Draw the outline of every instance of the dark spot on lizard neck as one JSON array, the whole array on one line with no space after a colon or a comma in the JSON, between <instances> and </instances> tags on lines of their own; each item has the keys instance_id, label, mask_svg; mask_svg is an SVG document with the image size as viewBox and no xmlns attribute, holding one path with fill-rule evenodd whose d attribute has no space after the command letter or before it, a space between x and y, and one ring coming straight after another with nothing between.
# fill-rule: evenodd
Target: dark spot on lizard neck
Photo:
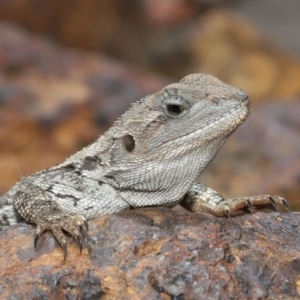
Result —
<instances>
[{"instance_id":1,"label":"dark spot on lizard neck","mask_svg":"<svg viewBox=\"0 0 300 300\"><path fill-rule=\"evenodd\" d=\"M64 166L64 170L62 171L66 172L70 172L75 170L76 168L75 164L71 163L71 164Z\"/></svg>"},{"instance_id":2,"label":"dark spot on lizard neck","mask_svg":"<svg viewBox=\"0 0 300 300\"><path fill-rule=\"evenodd\" d=\"M91 171L97 169L101 162L101 160L97 157L96 157L89 156L85 158L83 164L81 168L81 170L87 170Z\"/></svg>"}]
</instances>

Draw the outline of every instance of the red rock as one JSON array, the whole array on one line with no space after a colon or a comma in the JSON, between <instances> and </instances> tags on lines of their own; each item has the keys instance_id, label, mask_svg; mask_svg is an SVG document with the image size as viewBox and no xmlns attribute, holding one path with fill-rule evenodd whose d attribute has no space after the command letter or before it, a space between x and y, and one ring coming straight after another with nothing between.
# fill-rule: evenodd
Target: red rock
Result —
<instances>
[{"instance_id":1,"label":"red rock","mask_svg":"<svg viewBox=\"0 0 300 300\"><path fill-rule=\"evenodd\" d=\"M37 252L33 248L33 238L34 230L30 225L20 224L0 232L0 290L2 298L31 299L41 298L60 299L169 299L175 298L194 299L298 299L300 295L299 286L300 252L299 213L286 214L272 213L260 213L227 219L201 214L181 214L165 208L147 208L122 212L112 215L98 218L90 222L90 236L92 243L90 255L86 248L81 255L77 244L69 237L68 260L63 264L63 253L50 233L45 234L39 242Z\"/></svg>"}]
</instances>

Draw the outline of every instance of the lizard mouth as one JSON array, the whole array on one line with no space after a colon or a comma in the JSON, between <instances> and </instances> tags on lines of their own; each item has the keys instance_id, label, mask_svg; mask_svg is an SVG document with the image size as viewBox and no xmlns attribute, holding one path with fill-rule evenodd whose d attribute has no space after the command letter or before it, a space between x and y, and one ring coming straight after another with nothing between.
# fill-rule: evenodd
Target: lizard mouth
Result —
<instances>
[{"instance_id":1,"label":"lizard mouth","mask_svg":"<svg viewBox=\"0 0 300 300\"><path fill-rule=\"evenodd\" d=\"M166 140L166 141L161 143L158 147L164 146L164 147L175 143L180 144L184 143L186 144L190 141L195 140L201 136L206 136L206 140L214 139L220 136L220 131L222 134L222 136L227 137L234 132L237 127L243 123L250 113L250 109L249 106L250 102L248 101L246 108L240 111L238 116L236 112L236 108L230 111L229 110L230 114L226 113L219 118L210 123L205 124L196 130L177 137L173 139ZM229 117L230 121L225 122ZM233 114L235 116L230 119ZM215 128L215 131L210 129Z\"/></svg>"}]
</instances>

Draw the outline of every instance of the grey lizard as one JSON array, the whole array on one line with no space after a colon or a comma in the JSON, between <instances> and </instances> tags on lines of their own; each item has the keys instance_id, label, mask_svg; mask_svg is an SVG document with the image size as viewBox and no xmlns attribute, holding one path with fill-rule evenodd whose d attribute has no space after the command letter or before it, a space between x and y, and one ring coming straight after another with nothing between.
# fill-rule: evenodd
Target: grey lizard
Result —
<instances>
[{"instance_id":1,"label":"grey lizard","mask_svg":"<svg viewBox=\"0 0 300 300\"><path fill-rule=\"evenodd\" d=\"M214 157L226 140L247 117L250 112L248 95L243 91L206 74L190 74L179 82L167 86L157 93L145 97L137 102L105 133L93 143L70 157L60 164L49 169L37 173L21 180L13 188L0 198L0 229L24 220L37 225L35 243L45 230L51 230L63 249L65 258L67 253L67 241L62 229L79 241L80 249L87 232L87 220L126 209L148 206L164 206L173 207L179 203L191 212L206 212L219 217L226 216L235 216L248 211L252 212L254 208L272 208L276 209L277 205L284 205L289 211L289 206L286 200L278 196L263 195L230 199L226 200L215 191L195 181Z\"/></svg>"}]
</instances>

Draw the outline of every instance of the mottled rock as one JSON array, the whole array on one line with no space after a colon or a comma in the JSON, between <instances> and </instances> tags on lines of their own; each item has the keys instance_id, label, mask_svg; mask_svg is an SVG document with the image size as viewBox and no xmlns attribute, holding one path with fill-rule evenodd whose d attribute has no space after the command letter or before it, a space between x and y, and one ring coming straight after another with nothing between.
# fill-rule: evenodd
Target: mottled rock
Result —
<instances>
[{"instance_id":1,"label":"mottled rock","mask_svg":"<svg viewBox=\"0 0 300 300\"><path fill-rule=\"evenodd\" d=\"M164 208L146 208L133 210L98 218L90 222L90 254L86 247L80 255L77 243L68 237L69 244L67 260L64 264L62 251L50 233L46 233L40 240L36 252L33 247L34 230L30 225L20 224L0 232L0 288L1 296L6 299L165 299L291 299L299 299L300 295L299 285L300 259L300 214L260 213L232 218L217 218L203 214L180 213Z\"/></svg>"}]
</instances>

